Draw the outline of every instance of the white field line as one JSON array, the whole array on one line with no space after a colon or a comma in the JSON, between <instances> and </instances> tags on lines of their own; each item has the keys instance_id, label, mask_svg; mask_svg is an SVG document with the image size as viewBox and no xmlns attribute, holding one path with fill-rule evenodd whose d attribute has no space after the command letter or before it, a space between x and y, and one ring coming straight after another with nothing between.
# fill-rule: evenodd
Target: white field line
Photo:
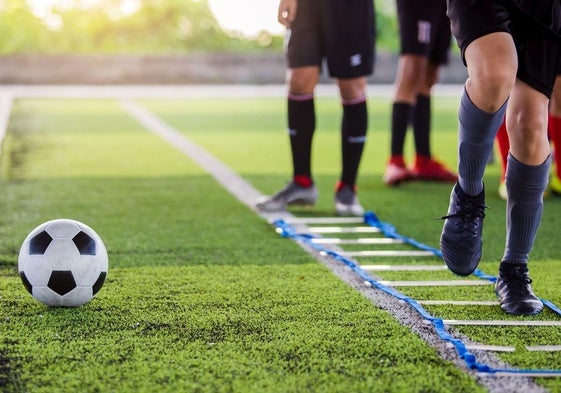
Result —
<instances>
[{"instance_id":1,"label":"white field line","mask_svg":"<svg viewBox=\"0 0 561 393\"><path fill-rule=\"evenodd\" d=\"M249 183L239 176L227 166L206 151L190 141L186 136L174 128L170 126L152 113L139 105L129 100L122 100L121 104L128 114L138 121L143 127L165 140L194 161L212 175L218 183L243 203L259 214L269 219L271 215L264 214L263 212L257 211L254 205L256 199L263 194L257 190ZM291 217L288 213L275 213L274 216L277 220L281 216Z\"/></svg>"}]
</instances>

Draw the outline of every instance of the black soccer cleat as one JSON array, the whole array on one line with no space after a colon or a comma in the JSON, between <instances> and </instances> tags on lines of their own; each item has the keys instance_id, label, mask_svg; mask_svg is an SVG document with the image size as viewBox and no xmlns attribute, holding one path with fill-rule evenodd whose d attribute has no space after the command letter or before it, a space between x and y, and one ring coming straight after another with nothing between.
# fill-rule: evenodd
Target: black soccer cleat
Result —
<instances>
[{"instance_id":1,"label":"black soccer cleat","mask_svg":"<svg viewBox=\"0 0 561 393\"><path fill-rule=\"evenodd\" d=\"M500 270L495 286L495 292L499 300L501 309L509 314L518 315L533 315L542 311L543 307L542 301L534 294L530 285L532 281L529 277L527 267L518 265L509 270Z\"/></svg>"},{"instance_id":2,"label":"black soccer cleat","mask_svg":"<svg viewBox=\"0 0 561 393\"><path fill-rule=\"evenodd\" d=\"M470 275L476 269L481 258L482 248L482 233L485 204L484 190L478 196L471 196L465 193L460 187L457 182L451 192L450 203L447 215L440 218L445 220L440 240L440 246L444 260L448 268L454 273L458 275L465 276Z\"/></svg>"}]
</instances>

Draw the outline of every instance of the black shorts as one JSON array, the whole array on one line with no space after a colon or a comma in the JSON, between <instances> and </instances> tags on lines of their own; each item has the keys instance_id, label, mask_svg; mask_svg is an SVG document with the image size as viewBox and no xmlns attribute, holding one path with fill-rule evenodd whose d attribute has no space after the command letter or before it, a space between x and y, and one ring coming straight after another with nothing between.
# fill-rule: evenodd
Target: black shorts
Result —
<instances>
[{"instance_id":1,"label":"black shorts","mask_svg":"<svg viewBox=\"0 0 561 393\"><path fill-rule=\"evenodd\" d=\"M345 79L371 75L374 69L375 53L375 17L373 0L299 0L296 16L291 29L287 31L285 39L285 51L288 68L293 68L307 66L321 66L325 58L330 77Z\"/></svg>"},{"instance_id":2,"label":"black shorts","mask_svg":"<svg viewBox=\"0 0 561 393\"><path fill-rule=\"evenodd\" d=\"M451 39L450 22L446 14L446 0L396 0L399 29L401 54L412 54L425 56L434 64L440 65L448 63L451 43Z\"/></svg>"},{"instance_id":3,"label":"black shorts","mask_svg":"<svg viewBox=\"0 0 561 393\"><path fill-rule=\"evenodd\" d=\"M558 36L547 29L531 16L522 12L507 0L479 0L475 1L457 0L447 0L448 6L448 15L451 21L452 33L455 37L462 53L462 58L465 65L465 51L469 44L479 37L496 32L506 32L512 35L517 50L518 60L517 78L549 97L551 96L561 59L561 43Z\"/></svg>"}]
</instances>

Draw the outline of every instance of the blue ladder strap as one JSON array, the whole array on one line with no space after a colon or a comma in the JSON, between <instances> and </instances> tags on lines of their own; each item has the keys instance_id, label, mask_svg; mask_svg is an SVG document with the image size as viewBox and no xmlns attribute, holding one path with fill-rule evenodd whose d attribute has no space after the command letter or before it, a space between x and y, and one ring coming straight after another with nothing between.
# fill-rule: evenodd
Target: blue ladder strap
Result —
<instances>
[{"instance_id":1,"label":"blue ladder strap","mask_svg":"<svg viewBox=\"0 0 561 393\"><path fill-rule=\"evenodd\" d=\"M403 242L411 245L418 249L431 252L436 256L442 258L442 254L440 250L429 246L419 242L411 238L402 235L398 233L396 229L393 225L379 220L375 213L371 211L365 213L364 218L364 222L369 225L373 227L378 228L386 237L403 241Z\"/></svg>"},{"instance_id":2,"label":"blue ladder strap","mask_svg":"<svg viewBox=\"0 0 561 393\"><path fill-rule=\"evenodd\" d=\"M561 370L517 369L499 369L493 368L488 365L477 362L476 356L467 349L463 341L454 337L447 332L444 323L442 319L433 316L426 310L414 299L405 295L393 288L385 285L374 279L352 260L338 253L312 241L316 236L309 234L297 233L292 226L281 219L273 222L277 232L283 237L290 238L296 241L300 241L319 252L323 253L345 264L358 275L372 286L406 303L416 311L427 321L433 325L438 336L442 340L451 344L456 350L460 358L463 359L468 368L483 373L490 373L533 374L560 374ZM372 212L365 213L365 223L381 223ZM384 223L383 228L393 228L393 226ZM424 250L428 250L430 247L424 245ZM394 228L394 234L397 234ZM414 243L422 244L415 241ZM403 238L399 235L399 239Z\"/></svg>"}]
</instances>

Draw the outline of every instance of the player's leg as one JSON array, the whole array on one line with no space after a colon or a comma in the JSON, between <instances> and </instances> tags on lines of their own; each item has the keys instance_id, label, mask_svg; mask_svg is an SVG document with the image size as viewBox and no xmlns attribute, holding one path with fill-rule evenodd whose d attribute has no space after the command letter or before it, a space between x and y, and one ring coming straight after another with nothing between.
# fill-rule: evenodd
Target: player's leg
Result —
<instances>
[{"instance_id":1,"label":"player's leg","mask_svg":"<svg viewBox=\"0 0 561 393\"><path fill-rule=\"evenodd\" d=\"M396 185L412 178L412 174L407 167L404 157L404 145L407 131L412 119L420 86L422 81L419 74L424 72L428 64L428 58L423 55L406 53L399 56L396 78L394 82L394 96L391 111L391 134L390 149L391 155L386 167L383 179L386 184L391 186Z\"/></svg>"},{"instance_id":2,"label":"player's leg","mask_svg":"<svg viewBox=\"0 0 561 393\"><path fill-rule=\"evenodd\" d=\"M451 170L447 168L444 164L433 157L430 140L432 111L431 107L432 89L438 79L440 67L436 62L429 61L416 100L413 119L413 130L415 146L415 161L411 171L415 179L419 180L449 182L455 183L457 179L457 175Z\"/></svg>"},{"instance_id":3,"label":"player's leg","mask_svg":"<svg viewBox=\"0 0 561 393\"><path fill-rule=\"evenodd\" d=\"M408 169L404 155L404 146L408 129L412 121L417 98L422 80L421 76L425 73L428 63L433 27L430 15L432 0L396 0L396 6L399 30L400 52L396 76L394 82L394 92L391 109L391 118L390 129L391 133L390 146L390 156L383 177L384 182L390 186L395 186L412 178L412 172Z\"/></svg>"},{"instance_id":4,"label":"player's leg","mask_svg":"<svg viewBox=\"0 0 561 393\"><path fill-rule=\"evenodd\" d=\"M287 101L287 126L289 137L293 171L292 180L276 194L259 198L255 207L265 211L276 211L285 209L287 205L314 205L319 195L313 181L311 166L311 160L312 142L316 125L314 98L314 91L319 79L323 54L323 48L321 28L321 21L318 15L318 10L314 1L303 1L299 3L295 19L291 25L290 33L286 35L285 52L288 70L287 75L288 92Z\"/></svg>"},{"instance_id":5,"label":"player's leg","mask_svg":"<svg viewBox=\"0 0 561 393\"><path fill-rule=\"evenodd\" d=\"M431 26L430 39L427 49L427 66L422 70L418 70L421 82L417 92L416 103L412 122L415 146L415 160L411 171L415 179L433 181L456 182L457 175L434 157L432 153L431 143L432 89L438 80L441 67L448 63L451 43L450 21L446 14L446 2L442 0L431 0L430 4L420 4L428 9L425 15Z\"/></svg>"},{"instance_id":6,"label":"player's leg","mask_svg":"<svg viewBox=\"0 0 561 393\"><path fill-rule=\"evenodd\" d=\"M314 99L314 90L319 78L319 67L313 66L292 68L288 72L288 93L287 102L288 130L290 141L293 169L293 180L302 187L309 187L313 184L311 168L311 156L313 135L315 131L316 123Z\"/></svg>"},{"instance_id":7,"label":"player's leg","mask_svg":"<svg viewBox=\"0 0 561 393\"><path fill-rule=\"evenodd\" d=\"M506 244L495 288L502 309L507 313L519 315L530 315L542 311L543 304L532 291L528 274L528 261L540 223L543 209L543 194L547 186L551 163L550 145L547 133L548 101L552 94L561 57L561 49L556 38L531 25L535 19L518 17L513 19L513 28L516 32L519 63L516 83L510 97L506 120L510 143L510 148L506 176L507 198L506 215ZM543 53L548 53L548 58L544 60Z\"/></svg>"},{"instance_id":8,"label":"player's leg","mask_svg":"<svg viewBox=\"0 0 561 393\"><path fill-rule=\"evenodd\" d=\"M367 76L373 73L375 53L375 24L374 3L370 0L358 0L351 2L344 0L326 2L324 18L324 30L327 64L330 76L336 79L339 88L343 112L341 124L341 172L339 180L336 185L334 202L336 213L340 215L351 215L360 216L364 214L364 210L358 200L356 191L357 177L366 139L368 124L368 111L366 87Z\"/></svg>"},{"instance_id":9,"label":"player's leg","mask_svg":"<svg viewBox=\"0 0 561 393\"><path fill-rule=\"evenodd\" d=\"M461 100L459 112L459 145L458 149L459 169L458 181L451 193L450 204L441 236L441 247L446 264L454 272L461 275L471 274L476 268L481 257L482 247L481 239L485 204L483 176L488 159L492 151L496 132L504 117L506 102L515 79L517 64L516 50L510 34L499 32L483 36L470 44L465 51L469 77Z\"/></svg>"},{"instance_id":10,"label":"player's leg","mask_svg":"<svg viewBox=\"0 0 561 393\"><path fill-rule=\"evenodd\" d=\"M533 245L540 222L543 208L543 193L547 186L550 167L550 149L547 134L547 112L548 100L547 96L518 80L510 98L507 113L507 127L511 144L506 174L507 199L506 220L507 233L505 251L500 266L496 289L502 307L507 313L528 315L540 312L543 307L542 303L532 292L527 268L528 258Z\"/></svg>"},{"instance_id":11,"label":"player's leg","mask_svg":"<svg viewBox=\"0 0 561 393\"><path fill-rule=\"evenodd\" d=\"M312 142L316 124L314 100L314 89L319 78L319 66L314 66L292 68L288 72L288 91L287 103L288 127L293 173L292 179L287 185L274 195L268 197L260 198L257 203L258 208L265 211L276 211L285 209L287 205L298 205L303 206L314 205L317 199L318 193L313 181L311 170L311 164Z\"/></svg>"},{"instance_id":12,"label":"player's leg","mask_svg":"<svg viewBox=\"0 0 561 393\"><path fill-rule=\"evenodd\" d=\"M502 121L506 110L506 102L515 81L518 64L517 53L512 36L509 33L509 19L504 17L506 11L499 3L489 0L483 0L476 2L466 2L458 0L448 0L448 12L451 22L451 29L462 51L462 55L468 71L468 77L460 102L458 113L459 140L458 145L458 181L452 190L440 240L441 249L445 261L450 270L459 275L469 275L477 268L482 252L482 234L485 204L483 177L484 171L493 148L496 132ZM496 11L489 13L489 9Z\"/></svg>"},{"instance_id":13,"label":"player's leg","mask_svg":"<svg viewBox=\"0 0 561 393\"><path fill-rule=\"evenodd\" d=\"M336 185L336 196L335 198L336 210L339 214L346 215L355 215L359 216L364 214L364 210L358 201L356 194L356 189L357 177L362 156L365 144L368 125L368 115L366 93L366 77L357 77L359 78L342 79L338 79L337 82L340 92L343 113L341 125L341 149L342 167L340 179Z\"/></svg>"}]
</instances>

